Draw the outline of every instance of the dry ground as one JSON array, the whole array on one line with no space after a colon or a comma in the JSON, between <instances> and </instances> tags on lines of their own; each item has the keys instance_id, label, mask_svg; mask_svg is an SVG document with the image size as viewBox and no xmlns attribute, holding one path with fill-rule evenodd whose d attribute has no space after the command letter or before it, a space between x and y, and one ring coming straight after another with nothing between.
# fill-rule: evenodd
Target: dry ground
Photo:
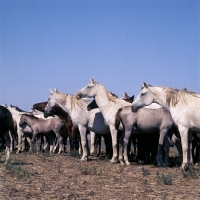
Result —
<instances>
[{"instance_id":1,"label":"dry ground","mask_svg":"<svg viewBox=\"0 0 200 200\"><path fill-rule=\"evenodd\" d=\"M193 169L183 173L177 166L165 168L159 168L149 165L139 165L134 163L130 166L122 166L119 164L111 164L101 155L99 159L91 158L89 162L85 163L80 163L78 154L69 155L69 149L66 154L56 155L56 154L49 156L49 153L38 153L40 154L24 152L18 155L14 153L10 155L12 159L8 165L3 164L3 160L5 159L5 153L0 152L0 199L7 199L78 199L149 199L200 199L200 167L196 166ZM171 152L171 161L175 160L174 156Z\"/></svg>"}]
</instances>

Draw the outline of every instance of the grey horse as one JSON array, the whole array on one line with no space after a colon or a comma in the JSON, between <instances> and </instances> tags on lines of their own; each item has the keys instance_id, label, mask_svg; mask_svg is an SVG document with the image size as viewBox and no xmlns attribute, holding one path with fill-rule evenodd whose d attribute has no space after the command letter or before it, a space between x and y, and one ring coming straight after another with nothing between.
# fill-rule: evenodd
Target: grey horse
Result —
<instances>
[{"instance_id":1,"label":"grey horse","mask_svg":"<svg viewBox=\"0 0 200 200\"><path fill-rule=\"evenodd\" d=\"M138 131L140 131L144 133L148 133L150 134L158 132L160 133L158 148L157 156L156 158L158 165L158 166L165 165L165 167L168 163L168 152L166 152L165 159L164 163L162 159L162 155L163 143L167 133L170 139L171 138L173 133L173 129L174 123L172 119L171 115L169 111L162 107L157 109L153 109L145 108L141 109L136 112L132 112L131 110L131 106L125 106L127 107L120 108L116 114L115 121L115 127L118 131L120 123L122 123L125 132L124 141L124 159L127 165L129 165L130 164L128 160L127 151L127 146L131 133L138 133Z\"/></svg>"}]
</instances>

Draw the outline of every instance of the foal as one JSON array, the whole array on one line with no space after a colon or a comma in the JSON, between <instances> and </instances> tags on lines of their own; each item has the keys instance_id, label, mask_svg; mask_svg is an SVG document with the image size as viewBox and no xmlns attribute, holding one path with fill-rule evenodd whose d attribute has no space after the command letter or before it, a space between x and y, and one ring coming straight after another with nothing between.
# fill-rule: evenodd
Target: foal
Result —
<instances>
[{"instance_id":1,"label":"foal","mask_svg":"<svg viewBox=\"0 0 200 200\"><path fill-rule=\"evenodd\" d=\"M115 117L115 127L117 131L119 128L120 122L122 122L123 127L125 131L124 142L124 160L128 166L130 164L128 160L127 151L127 145L131 134L138 133L138 132L151 133L159 132L160 134L157 156L156 159L159 167L163 164L162 158L162 154L163 142L166 134L168 133L171 139L172 134L172 128L174 124L171 115L169 111L162 107L157 109L152 109L144 108L139 110L135 113L131 111L131 106L127 106L118 110ZM168 157L166 154L165 158L167 159Z\"/></svg>"},{"instance_id":2,"label":"foal","mask_svg":"<svg viewBox=\"0 0 200 200\"><path fill-rule=\"evenodd\" d=\"M59 152L60 154L63 149L63 139L60 133L64 126L64 122L61 119L57 118L44 119L38 118L32 115L24 114L22 114L20 120L19 125L21 126L24 124L28 124L28 126L30 126L33 132L33 133L30 145L30 150L32 150L32 145L35 139L38 134L45 134L50 137L52 136L50 135L52 131L54 132L58 140L59 144ZM53 143L52 139L50 139L50 153L52 153Z\"/></svg>"}]
</instances>

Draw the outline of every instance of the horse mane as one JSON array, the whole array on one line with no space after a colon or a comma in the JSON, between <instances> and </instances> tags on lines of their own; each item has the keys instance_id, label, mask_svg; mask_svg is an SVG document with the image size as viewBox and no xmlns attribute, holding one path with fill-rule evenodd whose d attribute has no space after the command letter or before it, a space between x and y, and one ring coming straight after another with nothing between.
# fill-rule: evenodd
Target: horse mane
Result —
<instances>
[{"instance_id":1,"label":"horse mane","mask_svg":"<svg viewBox=\"0 0 200 200\"><path fill-rule=\"evenodd\" d=\"M186 104L187 104L187 102L186 95L190 95L194 97L200 98L200 97L197 93L190 91L189 91L185 88L181 90L175 88L175 89L168 87L170 88L164 88L165 90L166 98L166 102L167 106L171 106L170 105L175 107L177 103L181 100Z\"/></svg>"},{"instance_id":2,"label":"horse mane","mask_svg":"<svg viewBox=\"0 0 200 200\"><path fill-rule=\"evenodd\" d=\"M39 119L39 118L31 114L25 114L27 113L23 114L22 115L30 117L30 118Z\"/></svg>"},{"instance_id":3,"label":"horse mane","mask_svg":"<svg viewBox=\"0 0 200 200\"><path fill-rule=\"evenodd\" d=\"M80 103L82 102L80 101L83 101L88 104L90 103L90 101L86 99L82 99L78 100L76 97L76 96L69 94L65 94L57 91L57 95L58 94L60 99L60 103L63 105L65 105L67 101L66 98L68 96L70 100L71 108L75 108L75 105L79 105L77 106L81 107Z\"/></svg>"},{"instance_id":4,"label":"horse mane","mask_svg":"<svg viewBox=\"0 0 200 200\"><path fill-rule=\"evenodd\" d=\"M10 107L15 109L16 110L20 112L25 112L25 111L20 109L19 107L11 105Z\"/></svg>"}]
</instances>

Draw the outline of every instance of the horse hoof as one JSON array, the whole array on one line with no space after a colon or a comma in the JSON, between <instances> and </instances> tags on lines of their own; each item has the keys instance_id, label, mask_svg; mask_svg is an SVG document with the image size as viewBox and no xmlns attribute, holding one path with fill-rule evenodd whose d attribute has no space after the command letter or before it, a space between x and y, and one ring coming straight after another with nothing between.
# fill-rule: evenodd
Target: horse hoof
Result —
<instances>
[{"instance_id":1,"label":"horse hoof","mask_svg":"<svg viewBox=\"0 0 200 200\"><path fill-rule=\"evenodd\" d=\"M115 164L119 162L116 160L111 160L110 162L111 164Z\"/></svg>"},{"instance_id":2,"label":"horse hoof","mask_svg":"<svg viewBox=\"0 0 200 200\"><path fill-rule=\"evenodd\" d=\"M124 162L120 162L120 165L123 166L125 165Z\"/></svg>"},{"instance_id":3,"label":"horse hoof","mask_svg":"<svg viewBox=\"0 0 200 200\"><path fill-rule=\"evenodd\" d=\"M126 162L126 165L129 166L130 164L130 162Z\"/></svg>"},{"instance_id":4,"label":"horse hoof","mask_svg":"<svg viewBox=\"0 0 200 200\"><path fill-rule=\"evenodd\" d=\"M87 162L87 160L84 160L80 159L80 162Z\"/></svg>"}]
</instances>

